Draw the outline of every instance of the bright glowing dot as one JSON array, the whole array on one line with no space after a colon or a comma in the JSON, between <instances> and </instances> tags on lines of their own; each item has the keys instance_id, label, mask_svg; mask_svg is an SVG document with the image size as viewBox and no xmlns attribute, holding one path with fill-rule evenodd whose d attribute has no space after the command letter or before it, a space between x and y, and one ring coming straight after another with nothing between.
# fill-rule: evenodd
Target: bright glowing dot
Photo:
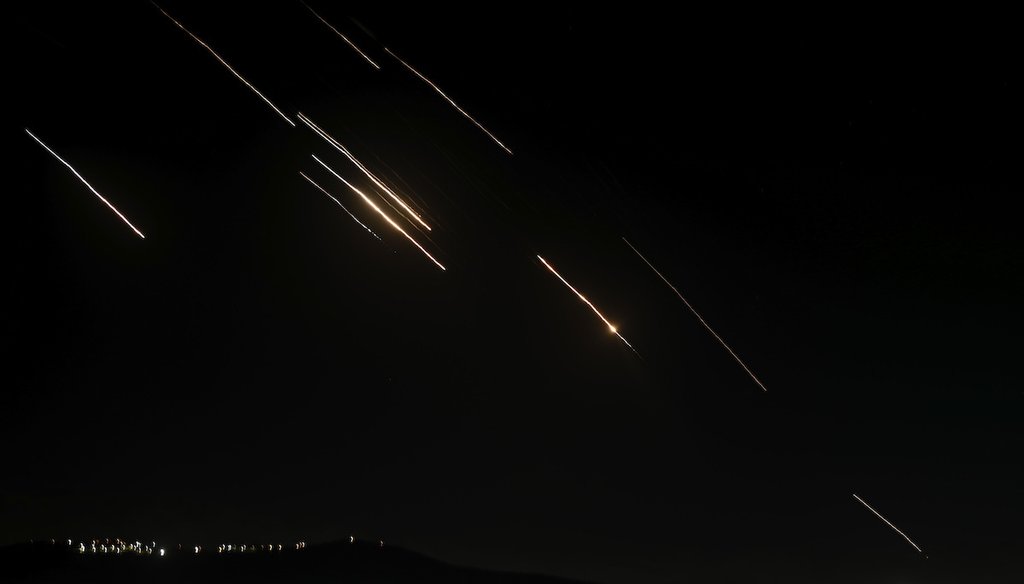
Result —
<instances>
[{"instance_id":1,"label":"bright glowing dot","mask_svg":"<svg viewBox=\"0 0 1024 584\"><path fill-rule=\"evenodd\" d=\"M350 536L350 543L354 543L355 539L354 536Z\"/></svg>"},{"instance_id":2,"label":"bright glowing dot","mask_svg":"<svg viewBox=\"0 0 1024 584\"><path fill-rule=\"evenodd\" d=\"M165 552L164 548L160 548L159 550L159 554L162 558L165 554Z\"/></svg>"},{"instance_id":3,"label":"bright glowing dot","mask_svg":"<svg viewBox=\"0 0 1024 584\"><path fill-rule=\"evenodd\" d=\"M199 546L195 546L194 549L194 553L198 554L200 552L200 548Z\"/></svg>"}]
</instances>

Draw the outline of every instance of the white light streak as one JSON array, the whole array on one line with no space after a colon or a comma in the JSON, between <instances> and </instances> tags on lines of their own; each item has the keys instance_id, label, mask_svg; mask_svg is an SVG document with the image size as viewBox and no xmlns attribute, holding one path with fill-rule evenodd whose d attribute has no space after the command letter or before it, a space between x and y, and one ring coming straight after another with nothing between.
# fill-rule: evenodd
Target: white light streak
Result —
<instances>
[{"instance_id":1,"label":"white light streak","mask_svg":"<svg viewBox=\"0 0 1024 584\"><path fill-rule=\"evenodd\" d=\"M195 35L169 14L157 4L153 2L154 6L177 26L191 37L198 43L207 50L222 64L244 84L262 99L266 103L282 118L293 127L297 125L279 109L265 96L240 74L215 51L201 39Z\"/></svg>"},{"instance_id":2,"label":"white light streak","mask_svg":"<svg viewBox=\"0 0 1024 584\"><path fill-rule=\"evenodd\" d=\"M300 112L296 117L338 150L345 156L378 187L393 199L405 212L409 216L429 231L431 231L430 226L414 211L390 188L386 185L373 173L347 150L344 146Z\"/></svg>"},{"instance_id":3,"label":"white light streak","mask_svg":"<svg viewBox=\"0 0 1024 584\"><path fill-rule=\"evenodd\" d=\"M687 307L691 312L706 329L722 346L744 370L763 391L767 392L766 387L738 356L710 326L686 299L674 285L656 268L627 240L623 236L623 240L661 279L666 284L670 287L677 296Z\"/></svg>"},{"instance_id":4,"label":"white light streak","mask_svg":"<svg viewBox=\"0 0 1024 584\"><path fill-rule=\"evenodd\" d=\"M143 233L138 229L117 209L82 177L72 166L44 143L29 130L26 127L25 132L58 160L66 166L82 183L86 185L89 190L105 204L126 224L141 238L145 239Z\"/></svg>"},{"instance_id":5,"label":"white light streak","mask_svg":"<svg viewBox=\"0 0 1024 584\"><path fill-rule=\"evenodd\" d=\"M592 303L564 278L541 256L537 254L537 257L544 265L548 269L582 301L601 319L608 328L610 332L614 334L628 346L635 353L639 356L639 354L636 350L617 330Z\"/></svg>"},{"instance_id":6,"label":"white light streak","mask_svg":"<svg viewBox=\"0 0 1024 584\"><path fill-rule=\"evenodd\" d=\"M367 226L363 223L336 198L309 177L300 171L299 174L309 182L332 200L340 207L355 221L377 239L381 241L381 238Z\"/></svg>"},{"instance_id":7,"label":"white light streak","mask_svg":"<svg viewBox=\"0 0 1024 584\"><path fill-rule=\"evenodd\" d=\"M898 533L911 545L919 552L923 550L918 546L904 533L895 526L857 495L853 493L853 497L894 530Z\"/></svg>"},{"instance_id":8,"label":"white light streak","mask_svg":"<svg viewBox=\"0 0 1024 584\"><path fill-rule=\"evenodd\" d=\"M355 44L315 11L310 6L304 2L301 3L315 16L335 33L369 63L378 70L381 68Z\"/></svg>"},{"instance_id":9,"label":"white light streak","mask_svg":"<svg viewBox=\"0 0 1024 584\"><path fill-rule=\"evenodd\" d=\"M385 51L401 63L410 71L430 86L459 112L474 124L499 146L512 156L513 152L481 124L442 91L439 87L394 53L389 49L385 47Z\"/></svg>"},{"instance_id":10,"label":"white light streak","mask_svg":"<svg viewBox=\"0 0 1024 584\"><path fill-rule=\"evenodd\" d=\"M314 159L357 194L394 228L402 234L411 242L427 257L442 270L446 271L445 267L393 220L365 194L341 176L313 154Z\"/></svg>"}]
</instances>

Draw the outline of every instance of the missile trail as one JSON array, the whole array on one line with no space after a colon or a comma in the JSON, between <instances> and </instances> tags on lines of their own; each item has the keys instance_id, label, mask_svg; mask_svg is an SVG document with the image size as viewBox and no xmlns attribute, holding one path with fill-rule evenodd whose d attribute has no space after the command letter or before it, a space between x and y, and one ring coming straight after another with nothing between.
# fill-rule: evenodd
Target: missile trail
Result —
<instances>
[{"instance_id":1,"label":"missile trail","mask_svg":"<svg viewBox=\"0 0 1024 584\"><path fill-rule=\"evenodd\" d=\"M364 224L352 213L336 198L309 177L300 171L299 174L314 186L335 202L340 207L356 222L365 229L372 235L379 240L381 240L381 238L367 226Z\"/></svg>"},{"instance_id":2,"label":"missile trail","mask_svg":"<svg viewBox=\"0 0 1024 584\"><path fill-rule=\"evenodd\" d=\"M378 70L381 68L355 44L315 11L309 5L304 2L301 3L315 16L335 33L369 63Z\"/></svg>"},{"instance_id":3,"label":"missile trail","mask_svg":"<svg viewBox=\"0 0 1024 584\"><path fill-rule=\"evenodd\" d=\"M447 269L437 260L399 225L393 220L365 194L341 176L316 156L312 155L313 158L333 175L344 183L353 191L357 194L394 228L406 237L411 242L426 256L443 271Z\"/></svg>"},{"instance_id":4,"label":"missile trail","mask_svg":"<svg viewBox=\"0 0 1024 584\"><path fill-rule=\"evenodd\" d=\"M763 391L767 392L766 387L738 356L710 326L670 281L656 268L627 240L623 237L623 241L660 277L662 281L670 287L677 296L706 329L725 349Z\"/></svg>"},{"instance_id":5,"label":"missile trail","mask_svg":"<svg viewBox=\"0 0 1024 584\"><path fill-rule=\"evenodd\" d=\"M853 493L853 497L894 530L898 533L912 546L919 552L923 550L918 546L905 534L857 495Z\"/></svg>"},{"instance_id":6,"label":"missile trail","mask_svg":"<svg viewBox=\"0 0 1024 584\"><path fill-rule=\"evenodd\" d=\"M244 84L256 94L265 102L282 118L293 127L297 125L279 109L266 97L240 74L206 43L186 28L157 4L153 2L154 6L169 19L198 43L207 50L222 64Z\"/></svg>"},{"instance_id":7,"label":"missile trail","mask_svg":"<svg viewBox=\"0 0 1024 584\"><path fill-rule=\"evenodd\" d=\"M397 60L409 70L432 88L455 108L460 113L474 124L499 146L512 156L513 152L481 124L442 91L439 87L402 59L385 46L384 50Z\"/></svg>"},{"instance_id":8,"label":"missile trail","mask_svg":"<svg viewBox=\"0 0 1024 584\"><path fill-rule=\"evenodd\" d=\"M87 188L106 205L126 224L141 238L145 239L143 233L138 229L117 209L82 177L72 166L44 143L29 130L25 127L25 132L58 160L66 166Z\"/></svg>"},{"instance_id":9,"label":"missile trail","mask_svg":"<svg viewBox=\"0 0 1024 584\"><path fill-rule=\"evenodd\" d=\"M376 186L382 190L396 202L405 212L410 217L424 227L427 231L431 231L430 226L424 222L422 218L405 203L392 189L387 186L340 143L308 118L300 112L297 117L301 121L326 141L337 149L362 171Z\"/></svg>"},{"instance_id":10,"label":"missile trail","mask_svg":"<svg viewBox=\"0 0 1024 584\"><path fill-rule=\"evenodd\" d=\"M613 334L615 334L621 340L638 356L640 356L636 350L617 330L590 301L566 280L541 256L537 254L537 258L543 263L546 268L550 271L582 301L600 318Z\"/></svg>"}]
</instances>

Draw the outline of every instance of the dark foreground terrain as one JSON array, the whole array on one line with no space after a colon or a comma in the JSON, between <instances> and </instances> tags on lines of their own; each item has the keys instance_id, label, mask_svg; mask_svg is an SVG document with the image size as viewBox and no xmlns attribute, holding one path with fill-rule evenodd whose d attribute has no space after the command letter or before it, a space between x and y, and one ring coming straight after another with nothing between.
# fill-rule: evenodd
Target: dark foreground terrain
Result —
<instances>
[{"instance_id":1,"label":"dark foreground terrain","mask_svg":"<svg viewBox=\"0 0 1024 584\"><path fill-rule=\"evenodd\" d=\"M80 554L66 546L34 543L0 547L0 582L9 583L31 582L36 583L175 583L238 582L248 584L285 582L297 584L319 582L413 583L436 582L452 583L539 584L572 584L571 581L545 576L491 572L452 566L403 549L362 543L346 543L312 545L302 550L287 550L277 553L221 554L207 552L197 555L175 550L164 557L153 556Z\"/></svg>"}]
</instances>

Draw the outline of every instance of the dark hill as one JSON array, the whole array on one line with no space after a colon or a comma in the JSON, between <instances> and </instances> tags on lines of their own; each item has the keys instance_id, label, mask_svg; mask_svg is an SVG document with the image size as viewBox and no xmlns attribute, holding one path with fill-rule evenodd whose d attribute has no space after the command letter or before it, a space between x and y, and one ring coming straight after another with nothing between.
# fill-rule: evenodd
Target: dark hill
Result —
<instances>
[{"instance_id":1,"label":"dark hill","mask_svg":"<svg viewBox=\"0 0 1024 584\"><path fill-rule=\"evenodd\" d=\"M0 547L0 581L8 583L74 583L78 584L159 583L232 583L255 584L284 582L296 584L329 582L402 583L562 584L573 584L568 580L545 576L495 572L453 566L401 548L360 543L314 544L302 550L224 554L205 552L198 555L170 549L165 557L80 553L63 545L21 544Z\"/></svg>"}]
</instances>

